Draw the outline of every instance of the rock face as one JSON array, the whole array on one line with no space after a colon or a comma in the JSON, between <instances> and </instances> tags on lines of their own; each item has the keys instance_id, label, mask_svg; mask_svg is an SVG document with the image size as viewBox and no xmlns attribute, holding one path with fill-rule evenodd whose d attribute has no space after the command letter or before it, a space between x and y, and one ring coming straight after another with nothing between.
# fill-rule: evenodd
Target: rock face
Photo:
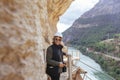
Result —
<instances>
[{"instance_id":1,"label":"rock face","mask_svg":"<svg viewBox=\"0 0 120 80\"><path fill-rule=\"evenodd\" d=\"M0 80L46 80L45 70L45 66L43 49L45 49L51 42L53 34L56 32L56 25L60 15L62 15L69 6L72 1L73 0L0 0Z\"/></svg>"},{"instance_id":2,"label":"rock face","mask_svg":"<svg viewBox=\"0 0 120 80\"><path fill-rule=\"evenodd\" d=\"M99 3L92 9L84 14L81 18L88 18L97 16L109 14L110 15L111 14L115 14L120 13L119 6L120 8L120 0L110 0L112 1L108 0L99 0Z\"/></svg>"},{"instance_id":3,"label":"rock face","mask_svg":"<svg viewBox=\"0 0 120 80\"><path fill-rule=\"evenodd\" d=\"M108 38L108 35L110 35L109 38L112 38L114 34L120 33L120 8L119 10L120 6L120 0L99 0L99 1L95 6L95 7L90 10L82 15L82 16L75 21L71 27L72 28L70 28L64 32L64 41L68 43L72 43L76 45L82 45L93 44L98 41L104 40L104 39Z\"/></svg>"}]
</instances>

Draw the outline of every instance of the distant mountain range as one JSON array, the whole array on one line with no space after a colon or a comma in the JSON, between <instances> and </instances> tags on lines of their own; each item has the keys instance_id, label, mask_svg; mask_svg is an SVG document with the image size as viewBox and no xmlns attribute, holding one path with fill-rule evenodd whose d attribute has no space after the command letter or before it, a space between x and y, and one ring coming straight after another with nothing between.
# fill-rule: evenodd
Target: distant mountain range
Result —
<instances>
[{"instance_id":1,"label":"distant mountain range","mask_svg":"<svg viewBox=\"0 0 120 80\"><path fill-rule=\"evenodd\" d=\"M108 38L112 38L114 35L115 34L120 33L120 0L100 0L95 6L94 8L93 8L89 11L85 13L79 18L75 21L71 27L63 33L64 37L64 39L63 39L65 43L68 43L76 45L88 45L93 44L99 41L104 40Z\"/></svg>"}]
</instances>

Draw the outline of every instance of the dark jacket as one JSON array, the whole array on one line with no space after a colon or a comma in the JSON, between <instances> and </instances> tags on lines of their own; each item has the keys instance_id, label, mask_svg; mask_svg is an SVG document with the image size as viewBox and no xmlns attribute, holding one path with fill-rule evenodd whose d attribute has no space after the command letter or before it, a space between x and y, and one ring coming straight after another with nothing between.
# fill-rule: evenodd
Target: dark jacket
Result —
<instances>
[{"instance_id":1,"label":"dark jacket","mask_svg":"<svg viewBox=\"0 0 120 80\"><path fill-rule=\"evenodd\" d=\"M62 52L62 50L63 46L59 45L59 46L54 44L50 46L47 48L46 62L47 60L46 73L49 75L55 74L54 75L62 72L59 72L60 67L59 66L60 62L63 62L63 54L66 54Z\"/></svg>"}]
</instances>

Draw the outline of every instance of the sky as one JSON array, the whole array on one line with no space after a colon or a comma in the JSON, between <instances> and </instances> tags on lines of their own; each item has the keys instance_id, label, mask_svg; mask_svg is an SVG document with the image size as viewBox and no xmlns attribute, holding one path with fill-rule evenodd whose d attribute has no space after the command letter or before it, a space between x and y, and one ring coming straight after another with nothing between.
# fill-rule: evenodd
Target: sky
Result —
<instances>
[{"instance_id":1,"label":"sky","mask_svg":"<svg viewBox=\"0 0 120 80\"><path fill-rule=\"evenodd\" d=\"M57 22L57 26L58 32L63 32L67 29L72 26L73 22L77 19L83 14L87 11L88 11L94 7L99 1L100 0L74 0L70 6L67 10L60 18L58 24Z\"/></svg>"}]
</instances>

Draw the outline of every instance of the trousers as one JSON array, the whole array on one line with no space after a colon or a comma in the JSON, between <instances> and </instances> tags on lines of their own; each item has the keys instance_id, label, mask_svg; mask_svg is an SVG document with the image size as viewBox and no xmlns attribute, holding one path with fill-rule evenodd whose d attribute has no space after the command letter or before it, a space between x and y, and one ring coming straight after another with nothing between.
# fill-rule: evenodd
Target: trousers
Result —
<instances>
[{"instance_id":1,"label":"trousers","mask_svg":"<svg viewBox=\"0 0 120 80\"><path fill-rule=\"evenodd\" d=\"M51 80L60 80L60 73L56 74L49 75L51 78Z\"/></svg>"}]
</instances>

